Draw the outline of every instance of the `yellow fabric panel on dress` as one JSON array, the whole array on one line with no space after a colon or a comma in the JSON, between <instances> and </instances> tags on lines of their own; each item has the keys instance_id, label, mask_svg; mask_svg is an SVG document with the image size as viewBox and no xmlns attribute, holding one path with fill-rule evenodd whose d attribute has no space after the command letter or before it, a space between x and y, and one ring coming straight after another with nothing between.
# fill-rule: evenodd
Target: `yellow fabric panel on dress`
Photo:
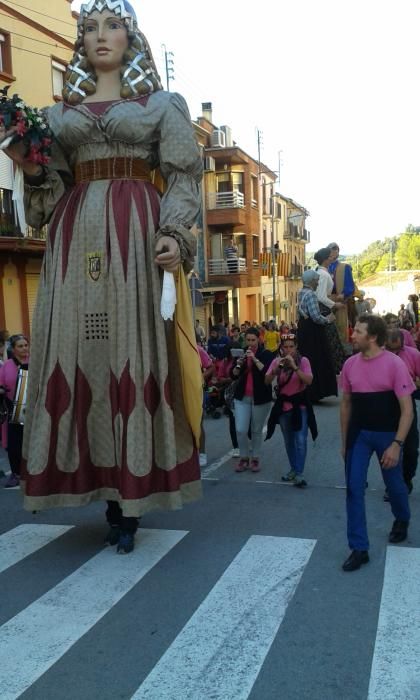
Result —
<instances>
[{"instance_id":1,"label":"yellow fabric panel on dress","mask_svg":"<svg viewBox=\"0 0 420 700\"><path fill-rule=\"evenodd\" d=\"M162 195L166 190L167 184L162 175L161 171L159 167L158 167L151 171L151 182Z\"/></svg>"},{"instance_id":2,"label":"yellow fabric panel on dress","mask_svg":"<svg viewBox=\"0 0 420 700\"><path fill-rule=\"evenodd\" d=\"M195 439L196 447L199 445L201 429L202 409L202 377L200 361L197 347L193 322L190 291L186 276L182 268L180 268L176 281L177 301L175 309L175 335L180 369L185 411L186 417Z\"/></svg>"}]
</instances>

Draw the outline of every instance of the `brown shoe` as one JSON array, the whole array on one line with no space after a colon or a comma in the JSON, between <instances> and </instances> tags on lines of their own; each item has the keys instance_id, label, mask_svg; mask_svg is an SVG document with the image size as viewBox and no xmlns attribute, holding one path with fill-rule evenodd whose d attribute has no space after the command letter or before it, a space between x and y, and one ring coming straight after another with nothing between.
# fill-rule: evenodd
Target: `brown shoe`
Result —
<instances>
[{"instance_id":1,"label":"brown shoe","mask_svg":"<svg viewBox=\"0 0 420 700\"><path fill-rule=\"evenodd\" d=\"M243 472L248 468L249 464L249 459L247 458L241 458L237 464L235 468L235 471L238 472Z\"/></svg>"}]
</instances>

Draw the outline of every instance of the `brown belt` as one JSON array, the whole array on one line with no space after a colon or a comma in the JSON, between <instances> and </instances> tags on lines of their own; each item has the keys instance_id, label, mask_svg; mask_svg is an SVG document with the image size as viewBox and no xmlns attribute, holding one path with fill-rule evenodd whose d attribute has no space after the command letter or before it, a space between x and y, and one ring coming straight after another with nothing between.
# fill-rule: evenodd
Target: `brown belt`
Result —
<instances>
[{"instance_id":1,"label":"brown belt","mask_svg":"<svg viewBox=\"0 0 420 700\"><path fill-rule=\"evenodd\" d=\"M151 170L146 161L139 159L133 159L122 157L110 158L86 161L77 164L75 168L75 178L76 184L93 181L108 179L130 179L147 181L151 181Z\"/></svg>"}]
</instances>

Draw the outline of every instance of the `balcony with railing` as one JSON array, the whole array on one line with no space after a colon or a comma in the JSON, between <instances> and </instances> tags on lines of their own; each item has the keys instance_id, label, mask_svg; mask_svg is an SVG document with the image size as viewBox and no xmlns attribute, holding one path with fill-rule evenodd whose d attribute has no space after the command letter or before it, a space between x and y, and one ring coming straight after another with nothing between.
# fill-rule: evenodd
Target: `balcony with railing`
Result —
<instances>
[{"instance_id":1,"label":"balcony with railing","mask_svg":"<svg viewBox=\"0 0 420 700\"><path fill-rule=\"evenodd\" d=\"M245 258L240 258L228 260L223 259L213 259L208 259L208 268L209 276L220 276L233 274L246 273L247 271L247 264Z\"/></svg>"},{"instance_id":2,"label":"balcony with railing","mask_svg":"<svg viewBox=\"0 0 420 700\"><path fill-rule=\"evenodd\" d=\"M5 223L0 221L0 250L7 251L30 251L43 253L46 245L47 227L36 229L28 226L24 235L17 225L12 222Z\"/></svg>"},{"instance_id":3,"label":"balcony with railing","mask_svg":"<svg viewBox=\"0 0 420 700\"><path fill-rule=\"evenodd\" d=\"M243 193L238 190L223 192L209 192L207 195L207 223L210 225L217 225L230 224L232 225L245 224L245 198Z\"/></svg>"},{"instance_id":4,"label":"balcony with railing","mask_svg":"<svg viewBox=\"0 0 420 700\"><path fill-rule=\"evenodd\" d=\"M310 241L310 233L307 229L303 229L294 224L289 221L284 236L285 239L300 241L307 243L311 242Z\"/></svg>"},{"instance_id":5,"label":"balcony with railing","mask_svg":"<svg viewBox=\"0 0 420 700\"><path fill-rule=\"evenodd\" d=\"M302 277L304 269L303 265L299 263L292 263L290 269L290 277L293 279L299 279Z\"/></svg>"}]
</instances>

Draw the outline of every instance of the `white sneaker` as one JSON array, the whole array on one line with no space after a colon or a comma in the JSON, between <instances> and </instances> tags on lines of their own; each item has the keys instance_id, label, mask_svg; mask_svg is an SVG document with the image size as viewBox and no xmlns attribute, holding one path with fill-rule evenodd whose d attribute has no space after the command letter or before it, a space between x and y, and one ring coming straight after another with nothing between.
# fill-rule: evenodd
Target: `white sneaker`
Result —
<instances>
[{"instance_id":1,"label":"white sneaker","mask_svg":"<svg viewBox=\"0 0 420 700\"><path fill-rule=\"evenodd\" d=\"M240 456L240 452L239 448L234 448L233 450L232 448L231 455L233 457L238 457Z\"/></svg>"},{"instance_id":2,"label":"white sneaker","mask_svg":"<svg viewBox=\"0 0 420 700\"><path fill-rule=\"evenodd\" d=\"M207 457L205 453L200 453L199 456L199 463L200 467L204 467L207 466Z\"/></svg>"}]
</instances>

